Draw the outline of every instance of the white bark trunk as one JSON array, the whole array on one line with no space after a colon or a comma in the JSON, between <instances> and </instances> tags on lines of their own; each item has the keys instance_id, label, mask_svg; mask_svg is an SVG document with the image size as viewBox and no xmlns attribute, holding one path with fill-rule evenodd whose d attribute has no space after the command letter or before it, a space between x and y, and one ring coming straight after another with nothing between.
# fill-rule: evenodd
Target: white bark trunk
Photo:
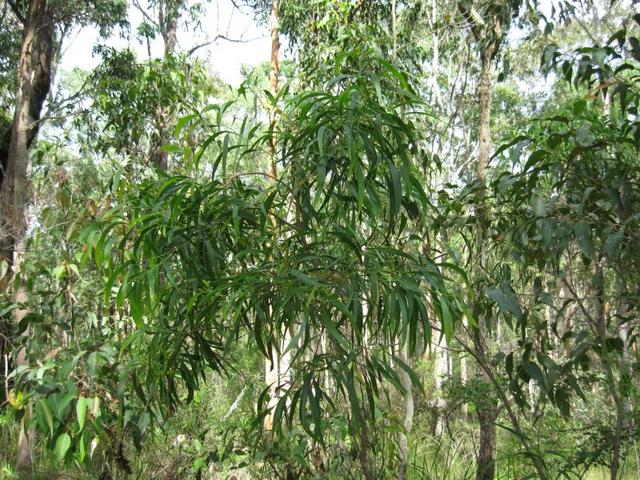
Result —
<instances>
[{"instance_id":1,"label":"white bark trunk","mask_svg":"<svg viewBox=\"0 0 640 480\"><path fill-rule=\"evenodd\" d=\"M398 371L402 386L405 391L403 395L403 425L404 431L400 432L399 439L400 461L401 461L400 470L398 476L398 480L405 480L407 476L409 461L408 435L411 431L413 423L414 411L414 403L411 380L407 372L400 367ZM409 362L405 344L404 348L401 347L398 356L403 362L408 364Z\"/></svg>"},{"instance_id":2,"label":"white bark trunk","mask_svg":"<svg viewBox=\"0 0 640 480\"><path fill-rule=\"evenodd\" d=\"M280 398L290 382L290 352L284 352L292 337L286 328L276 340L279 344L279 348L272 347L272 363L265 359L265 381L269 388L270 397L268 404L269 412L265 418L264 424L265 430L271 430L273 426L273 418L274 410ZM279 51L280 47L279 38L279 0L273 0L270 19L271 35L271 57L270 86L272 95L277 97L279 86ZM270 142L270 174L272 183L277 182L278 174L276 160L276 138L275 133L276 111L274 107L270 112L270 120L272 131ZM277 235L275 217L271 216L271 220L274 227L274 235Z\"/></svg>"},{"instance_id":3,"label":"white bark trunk","mask_svg":"<svg viewBox=\"0 0 640 480\"><path fill-rule=\"evenodd\" d=\"M443 386L445 382L449 377L450 370L449 367L449 353L448 351L446 337L443 336L439 341L433 343L434 371L435 400L434 405L437 411L436 434L439 436L445 433L445 418L443 414L446 408L446 403L443 392Z\"/></svg>"}]
</instances>

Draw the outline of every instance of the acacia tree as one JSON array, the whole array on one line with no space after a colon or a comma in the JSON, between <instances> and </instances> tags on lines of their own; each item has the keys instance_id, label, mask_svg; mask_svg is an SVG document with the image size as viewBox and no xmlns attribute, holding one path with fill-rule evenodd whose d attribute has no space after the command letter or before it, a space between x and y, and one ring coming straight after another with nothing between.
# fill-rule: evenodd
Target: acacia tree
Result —
<instances>
[{"instance_id":1,"label":"acacia tree","mask_svg":"<svg viewBox=\"0 0 640 480\"><path fill-rule=\"evenodd\" d=\"M232 173L229 164L230 154L249 155L268 147L273 137L269 128L257 141L251 140L257 129L227 139L213 164L212 181L180 177L148 181L104 218L105 223L88 227L84 235L91 254L108 273L107 296L116 285L118 306L128 306L135 328L123 337L120 351L126 353L130 393L119 399L127 410L140 408L134 417L141 432L152 418L164 419L182 399L181 384L190 399L207 369L224 370L230 348L247 332L268 361L284 347L283 331L296 332L285 347L291 351L293 378L275 405L269 408L267 388L259 403L258 415L273 414L274 434L283 437L296 423L322 445L327 419L334 415L346 417L363 472L372 479L378 459L371 459L371 435L367 433L385 379L403 390L396 368L404 369L416 384L417 380L406 363L390 354L389 347L399 344L413 355L420 335L429 343L432 309L450 337L457 308L455 299L449 296L439 266L418 253L420 240L412 230L427 227L428 221L418 211L429 208L416 165L423 160L411 114L404 118L389 112L412 105L416 98L402 73L369 50L356 51L348 63L350 73L332 85L333 92L305 92L286 100L276 139L282 167L277 183L243 179L243 172ZM64 459L69 452L86 452L88 436L59 430L65 422L56 423L48 435ZM69 386L69 401L61 408L57 397L33 395L29 402L58 406L64 419L83 401ZM86 361L95 373L97 362L114 361L104 348L104 353L80 354L74 366ZM37 378L37 369L22 369L20 379L30 389L46 380ZM290 198L300 198L300 212L295 224L289 221ZM225 129L221 128L194 153L200 158ZM321 336L328 342L325 354L314 352ZM101 421L90 426L98 432L112 407L106 406ZM47 425L44 406L37 411L38 425ZM377 96L375 82L382 82L387 96ZM46 381L55 379L61 367L53 367ZM347 416L340 407L343 401L352 406ZM374 83L366 72L375 65ZM329 386L322 380L327 374L333 380ZM110 253L117 244L119 253L114 258ZM433 301L426 306L427 292Z\"/></svg>"}]
</instances>

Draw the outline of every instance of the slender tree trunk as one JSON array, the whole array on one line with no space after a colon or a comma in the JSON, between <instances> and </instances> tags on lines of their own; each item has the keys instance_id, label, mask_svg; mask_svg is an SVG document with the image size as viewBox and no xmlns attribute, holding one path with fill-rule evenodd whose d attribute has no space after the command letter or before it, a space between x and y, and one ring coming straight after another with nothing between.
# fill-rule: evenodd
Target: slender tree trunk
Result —
<instances>
[{"instance_id":1,"label":"slender tree trunk","mask_svg":"<svg viewBox=\"0 0 640 480\"><path fill-rule=\"evenodd\" d=\"M446 406L443 389L444 382L449 376L450 371L449 366L449 353L446 338L444 336L433 342L434 380L435 398L434 402L435 414L435 434L439 436L444 435L446 423L444 414Z\"/></svg>"},{"instance_id":2,"label":"slender tree trunk","mask_svg":"<svg viewBox=\"0 0 640 480\"><path fill-rule=\"evenodd\" d=\"M53 24L46 0L31 0L24 27L20 56L14 118L12 124L6 157L2 158L3 173L0 193L0 261L4 261L10 267L3 281L3 290L9 292L12 277L19 272L23 254L24 236L27 230L28 201L29 197L27 173L29 161L29 148L39 129L39 122L43 104L48 95L51 81L51 66L53 51ZM32 469L33 434L26 429L22 422L17 449L16 470L25 477ZM15 302L21 305L27 302L26 287L21 281L15 293ZM19 322L26 314L26 310L19 308L15 314L15 321ZM24 364L24 352L20 351L14 360L16 365ZM7 346L2 345L4 355L6 353Z\"/></svg>"},{"instance_id":3,"label":"slender tree trunk","mask_svg":"<svg viewBox=\"0 0 640 480\"><path fill-rule=\"evenodd\" d=\"M164 54L165 58L174 55L177 43L177 32L179 13L176 11L172 11L166 20L165 29L163 36L165 47Z\"/></svg>"},{"instance_id":4,"label":"slender tree trunk","mask_svg":"<svg viewBox=\"0 0 640 480\"><path fill-rule=\"evenodd\" d=\"M547 474L547 469L543 459L538 455L536 455L522 429L520 423L510 400L499 381L492 372L491 362L480 352L474 347L467 344L465 339L458 335L456 338L463 348L476 360L477 364L483 371L488 381L493 385L497 395L511 422L514 432L519 439L524 449L526 456L531 459L540 480L546 480L550 477Z\"/></svg>"},{"instance_id":5,"label":"slender tree trunk","mask_svg":"<svg viewBox=\"0 0 640 480\"><path fill-rule=\"evenodd\" d=\"M286 328L276 341L280 342L280 349L273 347L272 352L273 363L265 362L265 381L270 387L269 413L265 419L265 429L272 429L273 411L278 401L278 397L282 395L282 388L287 386L291 380L290 366L291 358L290 352L284 352L291 338L290 332ZM270 17L271 39L271 66L269 78L271 94L276 97L279 90L279 74L280 70L279 63L280 50L279 31L279 0L273 0ZM277 119L275 104L269 113L271 133L270 140L270 154L269 175L272 183L276 182L278 177L277 162L276 137L275 130ZM277 235L275 217L271 216L271 220L274 226L274 235Z\"/></svg>"},{"instance_id":6,"label":"slender tree trunk","mask_svg":"<svg viewBox=\"0 0 640 480\"><path fill-rule=\"evenodd\" d=\"M627 376L627 378L632 378L632 369L631 364L632 360L631 353L631 344L633 341L631 335L631 327L629 323L626 319L629 315L629 305L625 302L622 306L618 317L623 319L621 324L618 327L619 334L623 342L623 354L620 367L623 375ZM620 417L622 422L621 429L621 434L624 439L628 440L633 438L635 423L633 415L633 405L631 397L628 394L623 396L622 401L623 405Z\"/></svg>"},{"instance_id":7,"label":"slender tree trunk","mask_svg":"<svg viewBox=\"0 0 640 480\"><path fill-rule=\"evenodd\" d=\"M497 410L497 405L492 395L476 400L476 408L479 424L479 442L478 459L476 477L477 480L493 480L495 473L496 428ZM486 347L485 345L486 333L484 328L480 328L476 340L476 348L482 357L486 359ZM481 369L481 376L483 383L490 385L490 380L485 370ZM484 322L479 322L480 327L484 326Z\"/></svg>"},{"instance_id":8,"label":"slender tree trunk","mask_svg":"<svg viewBox=\"0 0 640 480\"><path fill-rule=\"evenodd\" d=\"M493 74L492 61L494 50L492 47L486 47L481 53L481 67L477 92L478 96L479 117L478 124L478 153L476 169L477 179L481 191L484 197L486 186L486 179L491 150L491 106L493 87ZM484 214L484 205L481 206Z\"/></svg>"},{"instance_id":9,"label":"slender tree trunk","mask_svg":"<svg viewBox=\"0 0 640 480\"><path fill-rule=\"evenodd\" d=\"M611 457L610 474L610 480L617 480L620 471L621 447L623 433L625 409L624 402L619 393L614 391L613 396L616 409L616 422L615 426ZM611 379L615 381L610 373Z\"/></svg>"},{"instance_id":10,"label":"slender tree trunk","mask_svg":"<svg viewBox=\"0 0 640 480\"><path fill-rule=\"evenodd\" d=\"M414 411L414 401L411 380L407 372L403 369L399 367L398 372L403 389L405 390L403 394L403 423L404 431L400 432L399 437L400 461L400 470L398 476L398 480L405 480L407 476L409 461L409 455L408 440L407 436L411 431L413 423ZM408 365L409 359L406 350L406 344L405 347L401 347L398 353L399 358Z\"/></svg>"},{"instance_id":11,"label":"slender tree trunk","mask_svg":"<svg viewBox=\"0 0 640 480\"><path fill-rule=\"evenodd\" d=\"M466 386L469 385L470 377L469 359L467 355L463 353L459 353L460 367L460 378L462 385ZM469 418L469 402L464 402L461 407L463 420L467 421ZM465 315L462 320L463 326L463 330L466 332L470 331L469 322Z\"/></svg>"},{"instance_id":12,"label":"slender tree trunk","mask_svg":"<svg viewBox=\"0 0 640 480\"><path fill-rule=\"evenodd\" d=\"M396 55L397 51L397 4L396 0L391 0L391 23L392 43L392 47L393 59L395 60Z\"/></svg>"},{"instance_id":13,"label":"slender tree trunk","mask_svg":"<svg viewBox=\"0 0 640 480\"><path fill-rule=\"evenodd\" d=\"M279 0L273 0L270 17L271 39L271 66L269 78L271 92L274 97L278 95L279 89L280 61L279 19L280 9L279 4ZM275 135L276 115L275 105L270 112L270 127L272 130L270 141L270 174L273 181L277 179L278 175L276 161L276 139Z\"/></svg>"},{"instance_id":14,"label":"slender tree trunk","mask_svg":"<svg viewBox=\"0 0 640 480\"><path fill-rule=\"evenodd\" d=\"M184 3L184 0L160 0L158 3L158 23L164 44L164 58L174 55L177 42L177 32L178 22L180 15L180 11Z\"/></svg>"},{"instance_id":15,"label":"slender tree trunk","mask_svg":"<svg viewBox=\"0 0 640 480\"><path fill-rule=\"evenodd\" d=\"M174 55L177 43L177 32L178 22L180 14L181 2L168 2L161 0L158 5L158 19L164 44L164 53L163 58L165 62ZM158 131L158 142L153 151L151 158L154 165L161 171L166 171L168 167L168 153L160 147L170 142L170 136L168 132L171 121L170 111L163 105L159 105L156 111L155 120Z\"/></svg>"},{"instance_id":16,"label":"slender tree trunk","mask_svg":"<svg viewBox=\"0 0 640 480\"><path fill-rule=\"evenodd\" d=\"M610 467L610 480L617 480L619 476L621 455L621 448L624 424L625 404L619 383L614 373L612 365L616 360L617 353L611 354L606 349L606 341L609 336L607 329L608 320L607 309L605 302L605 292L603 268L604 258L593 260L592 285L589 289L589 296L593 298L593 313L591 317L592 329L598 337L603 349L601 359L608 387L615 406L615 425L611 448Z\"/></svg>"},{"instance_id":17,"label":"slender tree trunk","mask_svg":"<svg viewBox=\"0 0 640 480\"><path fill-rule=\"evenodd\" d=\"M486 194L486 179L491 147L491 102L493 86L493 71L492 66L493 48L489 46L481 50L481 68L478 86L479 120L478 127L478 155L476 169L479 196L477 237L478 253L481 267L486 267L486 261L484 249L485 222L487 213L484 201ZM478 460L476 480L493 480L495 473L496 425L497 409L493 398L485 398L477 403L477 413L480 427ZM476 337L476 347L482 356L486 358L486 339L488 335L485 319L479 319L479 327ZM481 369L481 375L484 382L488 384L489 380L485 371Z\"/></svg>"},{"instance_id":18,"label":"slender tree trunk","mask_svg":"<svg viewBox=\"0 0 640 480\"><path fill-rule=\"evenodd\" d=\"M362 407L359 411L359 415L360 431L358 432L359 442L359 452L358 450L360 464L363 476L364 476L365 480L374 480L376 479L368 457L369 443L369 436L367 420L364 413L364 409Z\"/></svg>"},{"instance_id":19,"label":"slender tree trunk","mask_svg":"<svg viewBox=\"0 0 640 480\"><path fill-rule=\"evenodd\" d=\"M14 253L16 246L26 231L27 225L28 186L27 173L29 158L29 148L38 131L41 111L49 91L51 79L51 63L53 52L53 26L46 0L32 0L25 24L20 57L18 88L16 93L15 110L5 157L3 161L0 188L0 260L5 260L10 267L14 264Z\"/></svg>"}]
</instances>

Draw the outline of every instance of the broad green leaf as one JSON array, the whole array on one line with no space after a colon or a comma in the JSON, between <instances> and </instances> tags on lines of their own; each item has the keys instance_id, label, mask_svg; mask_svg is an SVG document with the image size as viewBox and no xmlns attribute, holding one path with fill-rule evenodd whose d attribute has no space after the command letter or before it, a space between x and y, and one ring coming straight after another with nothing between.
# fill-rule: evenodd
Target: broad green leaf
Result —
<instances>
[{"instance_id":1,"label":"broad green leaf","mask_svg":"<svg viewBox=\"0 0 640 480\"><path fill-rule=\"evenodd\" d=\"M87 404L87 399L81 396L77 399L76 404L76 412L77 420L79 425L79 429L82 430L84 426L86 414Z\"/></svg>"},{"instance_id":2,"label":"broad green leaf","mask_svg":"<svg viewBox=\"0 0 640 480\"><path fill-rule=\"evenodd\" d=\"M526 362L522 367L526 372L530 378L534 379L540 387L544 390L546 390L546 378L543 372L539 366L535 363L531 362Z\"/></svg>"},{"instance_id":3,"label":"broad green leaf","mask_svg":"<svg viewBox=\"0 0 640 480\"><path fill-rule=\"evenodd\" d=\"M507 292L497 287L490 287L485 289L486 295L497 304L502 312L506 314L509 313L514 315L518 320L522 319L522 311L515 294L511 291Z\"/></svg>"},{"instance_id":4,"label":"broad green leaf","mask_svg":"<svg viewBox=\"0 0 640 480\"><path fill-rule=\"evenodd\" d=\"M43 427L48 427L50 433L53 433L53 415L47 403L44 399L41 399L36 402L35 407L36 415L38 423L41 429L46 429Z\"/></svg>"},{"instance_id":5,"label":"broad green leaf","mask_svg":"<svg viewBox=\"0 0 640 480\"><path fill-rule=\"evenodd\" d=\"M624 238L624 233L620 231L613 233L607 237L603 247L603 251L609 260L615 259L619 254L619 248L621 243Z\"/></svg>"},{"instance_id":6,"label":"broad green leaf","mask_svg":"<svg viewBox=\"0 0 640 480\"><path fill-rule=\"evenodd\" d=\"M581 252L586 258L591 259L593 250L591 228L589 224L583 223L577 223L573 225L573 231L579 248Z\"/></svg>"},{"instance_id":7,"label":"broad green leaf","mask_svg":"<svg viewBox=\"0 0 640 480\"><path fill-rule=\"evenodd\" d=\"M68 433L62 433L56 440L54 450L56 459L59 464L64 460L64 458L71 445L71 439Z\"/></svg>"},{"instance_id":8,"label":"broad green leaf","mask_svg":"<svg viewBox=\"0 0 640 480\"><path fill-rule=\"evenodd\" d=\"M453 330L454 330L452 313L449 304L448 299L441 297L440 302L442 313L442 324L446 340L449 345L453 338Z\"/></svg>"}]
</instances>

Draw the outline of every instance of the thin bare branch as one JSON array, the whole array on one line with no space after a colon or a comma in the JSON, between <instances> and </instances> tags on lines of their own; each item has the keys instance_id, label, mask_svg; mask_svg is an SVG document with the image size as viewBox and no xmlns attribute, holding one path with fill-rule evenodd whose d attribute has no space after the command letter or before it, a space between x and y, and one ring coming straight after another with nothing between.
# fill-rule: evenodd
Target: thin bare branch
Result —
<instances>
[{"instance_id":1,"label":"thin bare branch","mask_svg":"<svg viewBox=\"0 0 640 480\"><path fill-rule=\"evenodd\" d=\"M144 8L140 5L139 0L133 0L133 4L141 13L145 19L146 20L155 26L159 28L160 28L160 26L157 21L150 16Z\"/></svg>"},{"instance_id":2,"label":"thin bare branch","mask_svg":"<svg viewBox=\"0 0 640 480\"><path fill-rule=\"evenodd\" d=\"M265 38L265 36L256 37L248 39L239 38L237 39L229 37L225 35L219 34L212 39L208 41L204 42L193 47L187 52L187 56L191 55L200 49L211 45L215 43L219 40L222 40L234 43L248 43Z\"/></svg>"}]
</instances>

